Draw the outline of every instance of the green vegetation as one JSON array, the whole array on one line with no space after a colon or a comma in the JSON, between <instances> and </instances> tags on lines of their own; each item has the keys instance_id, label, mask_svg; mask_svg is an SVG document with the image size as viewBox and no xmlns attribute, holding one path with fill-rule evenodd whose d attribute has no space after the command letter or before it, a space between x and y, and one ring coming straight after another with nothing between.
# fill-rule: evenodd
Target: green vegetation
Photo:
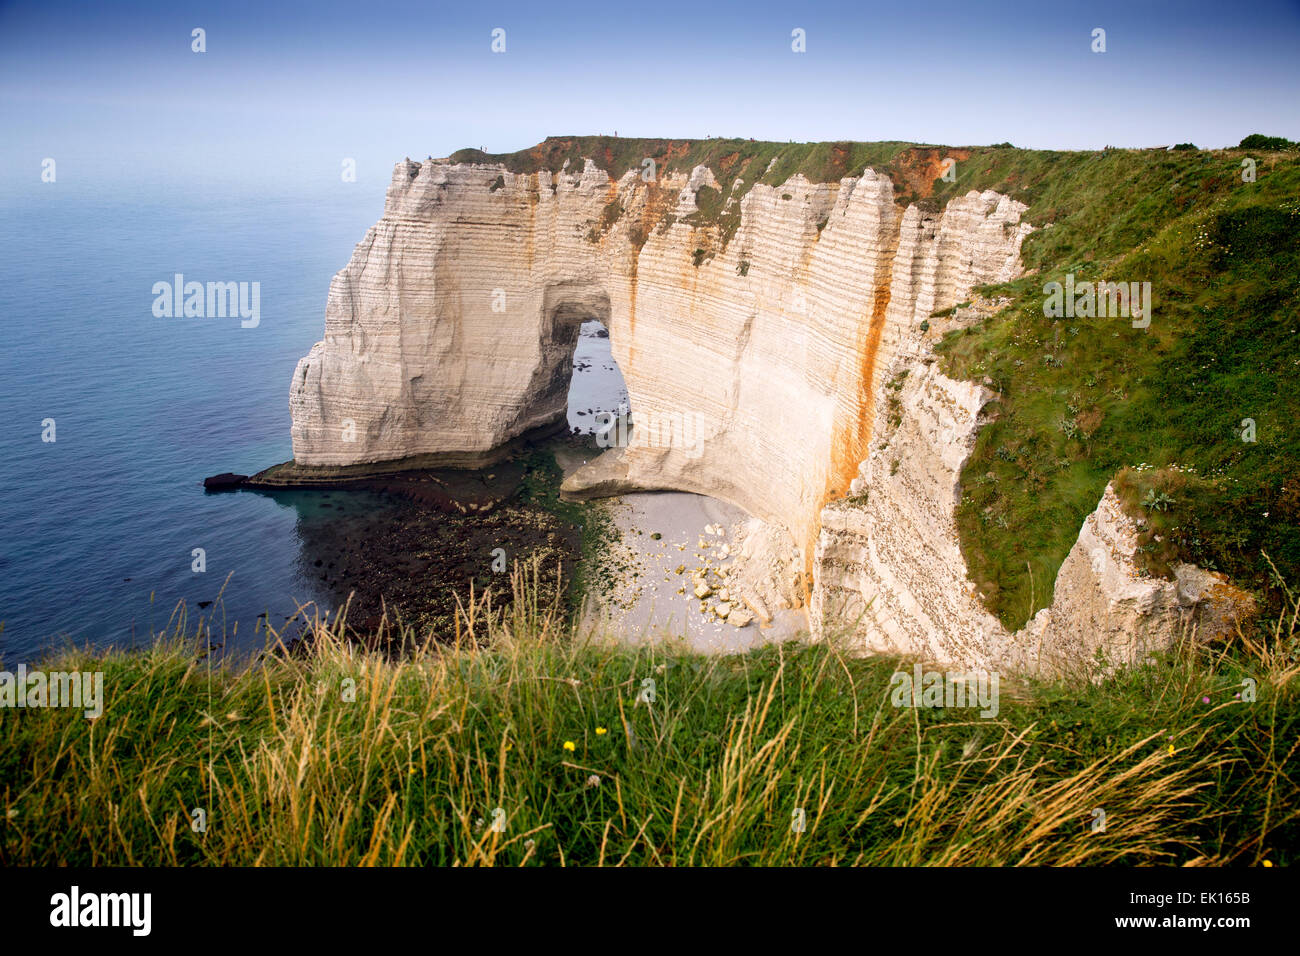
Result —
<instances>
[{"instance_id":1,"label":"green vegetation","mask_svg":"<svg viewBox=\"0 0 1300 956\"><path fill-rule=\"evenodd\" d=\"M711 168L720 188L702 187L696 199L700 210L689 219L692 225L716 226L721 249L726 247L739 225L741 199L755 183L778 185L798 174L815 183L837 182L846 176L857 176L868 166L892 173L898 183L912 183L898 195L901 204L918 197L912 165L917 151L941 153L945 147L920 147L900 142L862 143L855 142L783 143L738 139L675 140L595 136L549 137L538 146L512 153L490 154L474 149L462 149L449 156L451 162L502 164L514 174L561 170L567 161L569 171L580 172L589 157L615 180L632 170L646 172L645 160L653 160L656 179L670 172L688 173L700 164Z\"/></svg>"},{"instance_id":2,"label":"green vegetation","mask_svg":"<svg viewBox=\"0 0 1300 956\"><path fill-rule=\"evenodd\" d=\"M972 304L970 300L966 300L953 306L932 312L930 318L948 318L954 316L958 309L963 309L968 307Z\"/></svg>"},{"instance_id":3,"label":"green vegetation","mask_svg":"<svg viewBox=\"0 0 1300 956\"><path fill-rule=\"evenodd\" d=\"M619 540L619 533L606 503L602 501L568 501L558 495L564 475L550 446L533 448L522 460L524 471L519 498L520 503L534 505L579 529L581 534L580 557L565 589L565 603L574 621L581 612L584 596L590 590L607 588L620 569L612 565L615 560L613 543Z\"/></svg>"},{"instance_id":4,"label":"green vegetation","mask_svg":"<svg viewBox=\"0 0 1300 956\"><path fill-rule=\"evenodd\" d=\"M602 234L608 231L623 214L623 208L620 200L616 198L609 202L602 211L600 222L600 231Z\"/></svg>"},{"instance_id":5,"label":"green vegetation","mask_svg":"<svg viewBox=\"0 0 1300 956\"><path fill-rule=\"evenodd\" d=\"M654 161L657 175L670 171L689 172L698 165L708 165L723 186L722 193L727 196L735 179L743 174L749 184L760 181L776 185L799 173L814 182L832 182L849 175L859 175L864 166L887 166L900 152L913 146L902 142L859 143L855 142L781 143L738 138L694 140L608 137L604 136L551 136L536 146L513 153L491 154L472 149L460 149L448 158L453 162L502 164L514 174L561 170L567 160L571 171L580 172L589 157L616 180L630 170L643 171L646 158Z\"/></svg>"},{"instance_id":6,"label":"green vegetation","mask_svg":"<svg viewBox=\"0 0 1300 956\"><path fill-rule=\"evenodd\" d=\"M1238 149L1289 150L1300 148L1300 144L1282 137L1259 134L1251 134L1244 138L1239 145Z\"/></svg>"},{"instance_id":7,"label":"green vegetation","mask_svg":"<svg viewBox=\"0 0 1300 956\"><path fill-rule=\"evenodd\" d=\"M1136 561L1139 567L1152 575L1172 577L1173 567L1193 542L1185 540L1195 529L1203 502L1220 491L1215 482L1182 470L1176 466L1158 469L1146 467L1120 469L1114 480L1115 490L1127 512L1143 518L1138 531Z\"/></svg>"},{"instance_id":8,"label":"green vegetation","mask_svg":"<svg viewBox=\"0 0 1300 956\"><path fill-rule=\"evenodd\" d=\"M723 209L723 194L718 190L708 186L701 186L696 195L697 211L685 221L704 223L712 223L718 221Z\"/></svg>"},{"instance_id":9,"label":"green vegetation","mask_svg":"<svg viewBox=\"0 0 1300 956\"><path fill-rule=\"evenodd\" d=\"M958 520L964 554L988 605L1008 627L1018 627L1051 600L1051 581L1108 481L1124 467L1148 466L1160 475L1175 467L1184 484L1175 508L1160 515L1164 544L1149 566L1164 570L1179 559L1226 572L1275 610L1284 598L1267 565L1270 557L1288 580L1300 573L1300 397L1290 386L1300 367L1300 159L1292 156L1259 157L1256 182L1244 182L1240 152L1107 151L1103 154L987 151L960 164L957 184L936 183L936 195L992 187L1029 204L1025 218L1041 228L1026 239L1022 252L1029 274L1004 286L979 290L1012 299L1006 309L977 327L950 334L940 346L949 375L990 380L1000 394L965 471ZM1078 281L1151 282L1153 306L1149 328L1134 328L1128 318L1044 317L1044 283L1064 280L1068 272ZM1131 501L1136 516L1148 516L1139 498Z\"/></svg>"},{"instance_id":10,"label":"green vegetation","mask_svg":"<svg viewBox=\"0 0 1300 956\"><path fill-rule=\"evenodd\" d=\"M902 424L902 407L899 395L905 380L908 374L908 370L904 369L893 376L885 386L889 393L887 397L887 422L890 434ZM895 471L898 461L894 461ZM895 472L891 469L891 474Z\"/></svg>"},{"instance_id":11,"label":"green vegetation","mask_svg":"<svg viewBox=\"0 0 1300 956\"><path fill-rule=\"evenodd\" d=\"M713 865L1294 864L1300 843L1300 796L1294 742L1300 730L1300 678L1294 605L1270 642L1289 656L1241 642L1220 654L1185 649L1101 683L1082 680L1000 687L999 713L892 706L891 676L903 661L841 656L834 644L774 646L742 656L699 657L661 646L613 646L578 636L517 566L509 611L492 610L490 594L460 607L456 647L426 647L396 661L341 642L340 621L318 621L316 639L296 652L272 651L253 664L215 663L206 653L213 634L178 621L174 633L142 653L69 654L46 668L104 671L105 709L94 722L69 709L0 710L0 865L537 865ZM205 810L206 833L192 829L193 809ZM1106 812L1105 830L1094 830L1095 807ZM807 829L791 827L802 808Z\"/></svg>"}]
</instances>

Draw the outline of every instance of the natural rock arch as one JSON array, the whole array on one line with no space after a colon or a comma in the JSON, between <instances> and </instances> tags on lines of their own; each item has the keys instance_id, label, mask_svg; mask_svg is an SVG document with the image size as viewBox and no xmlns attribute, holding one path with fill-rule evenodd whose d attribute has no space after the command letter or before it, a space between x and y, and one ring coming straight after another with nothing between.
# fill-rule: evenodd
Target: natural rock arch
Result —
<instances>
[{"instance_id":1,"label":"natural rock arch","mask_svg":"<svg viewBox=\"0 0 1300 956\"><path fill-rule=\"evenodd\" d=\"M780 186L754 185L739 202L739 225L728 239L700 218L699 195L715 179L704 166L646 183L633 171L615 182L590 159L579 169L517 174L500 165L432 161L397 165L383 215L331 286L325 337L300 364L291 396L295 461L302 466L341 466L421 455L480 459L561 417L576 318L601 317L639 422L690 421L692 447L638 445L601 456L565 484L570 494L602 494L642 487L714 494L788 530L810 556L825 502L845 495L865 453L880 374L919 341L921 323L932 311L953 305L977 283L1002 281L1018 273L1022 205L994 193L968 193L937 214L897 206L892 180L869 169L835 183L812 183L797 174ZM339 438L342 420L355 421L356 439L349 444Z\"/></svg>"},{"instance_id":2,"label":"natural rock arch","mask_svg":"<svg viewBox=\"0 0 1300 956\"><path fill-rule=\"evenodd\" d=\"M1131 561L1100 577L1096 557L1127 537L1117 521L1093 519L1061 572L1075 575L1070 594L1096 601L1056 602L1014 635L983 609L967 574L953 519L961 472L989 398L978 384L952 381L935 369L929 345L949 320L939 318L981 285L1005 282L1021 273L1022 203L994 192L967 192L938 209L898 205L893 181L869 168L835 182L813 183L796 173L779 186L755 183L739 199L720 197L731 231L718 225L718 182L704 165L646 182L632 169L615 182L589 158L583 167L515 174L505 163L399 163L382 217L331 284L324 339L300 363L290 390L296 474L397 466L406 460L478 464L505 453L531 432L563 421L578 318L601 317L637 416L631 445L606 452L566 479L563 490L572 495L610 494L641 488L699 492L730 501L794 538L812 582L813 631L827 619L851 625L861 645L980 667L998 662L1025 669L1047 659L1088 660L1100 639L1117 658L1137 653L1138 640L1167 644L1184 610L1108 625ZM654 424L691 415L697 448L679 440L645 441Z\"/></svg>"},{"instance_id":3,"label":"natural rock arch","mask_svg":"<svg viewBox=\"0 0 1300 956\"><path fill-rule=\"evenodd\" d=\"M599 321L608 331L610 327L610 297L599 284L579 281L564 281L551 284L543 290L539 331L539 362L526 391L526 399L535 407L537 416L544 419L539 426L565 418L573 368L573 357L581 326L587 320Z\"/></svg>"}]
</instances>

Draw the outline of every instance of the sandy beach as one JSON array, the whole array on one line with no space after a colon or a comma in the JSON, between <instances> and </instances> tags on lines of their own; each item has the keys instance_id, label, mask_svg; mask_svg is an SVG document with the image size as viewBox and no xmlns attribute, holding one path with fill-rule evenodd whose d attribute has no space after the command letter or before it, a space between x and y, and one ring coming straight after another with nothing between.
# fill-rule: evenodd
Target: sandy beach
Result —
<instances>
[{"instance_id":1,"label":"sandy beach","mask_svg":"<svg viewBox=\"0 0 1300 956\"><path fill-rule=\"evenodd\" d=\"M714 498L682 492L636 492L606 500L621 539L612 544L614 564L620 569L612 586L590 590L582 624L586 629L616 633L630 643L677 639L698 652L739 653L763 644L790 639L808 627L804 610L776 610L771 623L764 626L756 616L741 628L719 618L713 609L731 595L715 587L706 601L695 596L694 577L709 570L728 570L734 562L735 529L750 517L742 508ZM566 475L585 461L581 455L560 452L556 455Z\"/></svg>"}]
</instances>

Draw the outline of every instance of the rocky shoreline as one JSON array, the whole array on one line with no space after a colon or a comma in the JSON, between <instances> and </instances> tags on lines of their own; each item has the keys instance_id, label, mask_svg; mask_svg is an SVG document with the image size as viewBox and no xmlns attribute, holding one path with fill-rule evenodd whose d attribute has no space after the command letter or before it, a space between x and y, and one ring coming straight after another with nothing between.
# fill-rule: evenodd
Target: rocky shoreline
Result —
<instances>
[{"instance_id":1,"label":"rocky shoreline","mask_svg":"<svg viewBox=\"0 0 1300 956\"><path fill-rule=\"evenodd\" d=\"M530 568L535 561L544 584L561 587L571 607L577 601L567 583L573 581L582 560L583 530L579 506L557 507L560 472L553 455L558 448L586 450L590 437L565 435L514 447L514 457L478 469L410 467L411 462L384 462L364 475L358 467L345 474L326 475L285 462L251 477L227 473L204 480L208 492L248 491L271 496L306 493L319 498L316 508L339 508L339 515L324 521L299 520L300 573L326 587L336 608L347 606L347 631L355 641L379 649L400 653L394 623L411 624L420 641L454 641L456 604L491 589L495 608L510 603L510 569L517 563ZM393 502L390 508L356 510L345 507L337 498L357 492L377 494Z\"/></svg>"}]
</instances>

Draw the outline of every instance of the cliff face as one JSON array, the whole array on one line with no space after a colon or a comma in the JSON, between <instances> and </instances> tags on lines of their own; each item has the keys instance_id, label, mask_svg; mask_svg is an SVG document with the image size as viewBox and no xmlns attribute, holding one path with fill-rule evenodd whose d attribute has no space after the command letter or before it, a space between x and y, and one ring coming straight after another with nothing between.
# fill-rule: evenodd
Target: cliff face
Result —
<instances>
[{"instance_id":1,"label":"cliff face","mask_svg":"<svg viewBox=\"0 0 1300 956\"><path fill-rule=\"evenodd\" d=\"M825 509L815 556L818 584L812 598L812 619L831 633L845 634L871 650L901 652L972 667L991 667L1000 662L1007 651L1007 636L1001 623L984 609L972 587L958 541L954 510L960 498L959 475L975 443L983 410L993 394L980 385L948 379L932 364L902 362L898 373L883 385L875 439L853 487L867 498L834 503Z\"/></svg>"},{"instance_id":2,"label":"cliff face","mask_svg":"<svg viewBox=\"0 0 1300 956\"><path fill-rule=\"evenodd\" d=\"M978 384L949 379L923 353L919 359L901 357L880 392L873 444L852 489L863 496L826 506L815 553L816 584L812 593L812 620L818 636L847 637L852 644L874 651L909 654L961 667L1051 674L1131 664L1185 636L1206 640L1227 637L1254 609L1252 598L1221 576L1184 563L1176 567L1173 581L1147 575L1137 565L1138 528L1109 486L1085 522L1054 583L1053 601L1020 630L1011 633L984 607L969 577L958 539L954 512L962 494L959 479L995 394Z\"/></svg>"},{"instance_id":3,"label":"cliff face","mask_svg":"<svg viewBox=\"0 0 1300 956\"><path fill-rule=\"evenodd\" d=\"M1112 487L1107 487L1096 510L1086 518L1075 544L1058 573L1052 605L1040 611L1019 633L1015 645L1034 655L1033 663L1043 670L1059 670L1099 656L1109 662L1132 663L1154 650L1168 646L1173 638L1192 633L1202 641L1231 637L1235 627L1255 613L1254 598L1229 582L1225 576L1183 562L1175 566L1173 581L1138 573L1135 561L1139 530L1134 519L1125 513Z\"/></svg>"},{"instance_id":4,"label":"cliff face","mask_svg":"<svg viewBox=\"0 0 1300 956\"><path fill-rule=\"evenodd\" d=\"M966 194L935 214L895 204L892 180L867 168L861 176L816 185L798 175L780 186L754 185L739 202L739 225L723 248L722 230L697 211L702 188L717 185L706 166L646 183L633 171L615 182L589 159L583 167L516 175L496 164L399 163L387 196L386 211L330 286L324 339L298 364L291 391L294 458L301 465L344 465L431 454L450 458L486 451L564 415L572 351L579 322L592 316L605 322L639 428L630 448L601 458L569 482L569 493L669 487L719 496L787 529L810 554L824 502L845 495L869 444L878 369L915 345L918 324L933 311L955 304L977 284L1004 280L1018 273L1022 205L992 192Z\"/></svg>"},{"instance_id":5,"label":"cliff face","mask_svg":"<svg viewBox=\"0 0 1300 956\"><path fill-rule=\"evenodd\" d=\"M929 346L948 319L926 335L922 322L969 297L974 286L1013 279L1021 270L1022 205L994 192L969 192L936 211L896 204L894 182L872 170L826 184L795 177L719 197L714 173L703 165L647 183L633 170L615 182L595 164L515 174L504 165L431 161L397 165L384 213L331 284L324 337L298 365L291 388L295 463L301 466L343 466L420 456L465 463L564 417L574 343L583 319L603 320L629 393L636 428L631 445L604 453L565 482L572 496L675 488L724 498L791 536L797 567L777 567L779 581L808 580L814 634L841 633L868 650L910 653L965 667L1051 668L1087 661L1099 650L1118 663L1171 640L1191 622L1222 630L1238 613L1229 585L1186 566L1175 583L1143 579L1133 562L1133 534L1105 498L1062 569L1054 602L1021 631L1011 635L985 610L969 581L953 517L960 495L959 478L992 394L980 385L947 379L933 365Z\"/></svg>"}]
</instances>

